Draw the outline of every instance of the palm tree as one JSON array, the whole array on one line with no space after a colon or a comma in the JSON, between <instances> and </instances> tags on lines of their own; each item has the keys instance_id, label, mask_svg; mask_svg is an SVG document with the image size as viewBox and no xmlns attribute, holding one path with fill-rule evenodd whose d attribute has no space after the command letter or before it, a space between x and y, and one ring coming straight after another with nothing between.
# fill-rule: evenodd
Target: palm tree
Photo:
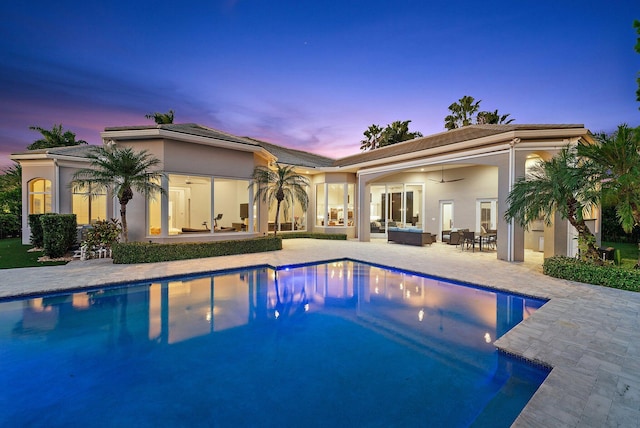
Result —
<instances>
[{"instance_id":1,"label":"palm tree","mask_svg":"<svg viewBox=\"0 0 640 428\"><path fill-rule=\"evenodd\" d=\"M275 170L265 166L255 166L252 176L254 182L257 186L257 190L254 197L255 201L267 202L270 207L275 200L277 203L275 217L275 222L274 235L276 235L279 228L279 215L282 202L286 200L297 200L305 212L308 206L309 200L306 188L309 186L309 180L305 177L296 173L293 166L282 166L277 163Z\"/></svg>"},{"instance_id":2,"label":"palm tree","mask_svg":"<svg viewBox=\"0 0 640 428\"><path fill-rule=\"evenodd\" d=\"M510 114L500 115L497 109L493 112L487 111L482 111L478 113L476 119L478 124L511 124L514 120L513 118L509 119Z\"/></svg>"},{"instance_id":3,"label":"palm tree","mask_svg":"<svg viewBox=\"0 0 640 428\"><path fill-rule=\"evenodd\" d=\"M363 133L366 138L361 141L360 150L364 151L369 150L373 150L379 147L382 137L383 128L376 124L373 124L368 127L368 129Z\"/></svg>"},{"instance_id":4,"label":"palm tree","mask_svg":"<svg viewBox=\"0 0 640 428\"><path fill-rule=\"evenodd\" d=\"M153 197L156 193L167 194L158 182L165 174L154 169L162 162L144 150L137 152L130 148L124 148L101 146L93 149L87 157L91 160L90 167L78 170L74 175L71 183L74 190L89 189L90 195L104 194L105 191L111 191L117 196L120 206L123 240L128 243L128 229L126 217L126 206L133 197L134 190L143 194L147 197Z\"/></svg>"},{"instance_id":5,"label":"palm tree","mask_svg":"<svg viewBox=\"0 0 640 428\"><path fill-rule=\"evenodd\" d=\"M382 140L379 146L386 146L409 140L420 137L422 137L422 133L418 132L409 132L409 124L411 120L406 121L395 121L388 125L387 126L382 133Z\"/></svg>"},{"instance_id":6,"label":"palm tree","mask_svg":"<svg viewBox=\"0 0 640 428\"><path fill-rule=\"evenodd\" d=\"M578 153L589 159L595 180L601 184L604 204L614 206L616 210L616 215L624 231L630 233L635 225L640 224L640 127L631 128L624 124L618 127L617 131L609 135L602 133L596 135L596 144L592 145L582 144L578 145ZM637 265L640 266L640 258Z\"/></svg>"},{"instance_id":7,"label":"palm tree","mask_svg":"<svg viewBox=\"0 0 640 428\"><path fill-rule=\"evenodd\" d=\"M546 225L551 225L554 214L558 213L563 219L567 219L578 233L580 248L584 247L583 258L601 263L598 252L595 246L595 237L589 229L583 217L583 213L589 210L599 202L599 193L597 184L581 165L575 148L565 147L558 154L548 161L541 162L532 168L526 177L522 177L517 180L507 198L508 208L504 216L506 221L515 220L518 224L526 229L531 222L542 217Z\"/></svg>"},{"instance_id":8,"label":"palm tree","mask_svg":"<svg viewBox=\"0 0 640 428\"><path fill-rule=\"evenodd\" d=\"M156 124L172 124L174 120L174 111L170 109L168 113L161 113L157 112L145 115L145 118L154 120Z\"/></svg>"},{"instance_id":9,"label":"palm tree","mask_svg":"<svg viewBox=\"0 0 640 428\"><path fill-rule=\"evenodd\" d=\"M478 111L481 100L475 101L474 97L468 96L465 95L456 102L452 103L448 108L451 113L445 117L445 128L448 130L459 128L465 126L471 125L473 121L473 115Z\"/></svg>"},{"instance_id":10,"label":"palm tree","mask_svg":"<svg viewBox=\"0 0 640 428\"><path fill-rule=\"evenodd\" d=\"M640 20L634 20L633 25L635 29L638 36L634 49L636 52L640 54ZM638 85L638 89L636 91L636 99L639 103L640 101L640 71L637 75L636 81ZM640 106L639 109L640 111Z\"/></svg>"},{"instance_id":11,"label":"palm tree","mask_svg":"<svg viewBox=\"0 0 640 428\"><path fill-rule=\"evenodd\" d=\"M45 129L38 126L30 126L29 129L40 132L43 138L35 141L26 148L29 150L49 148L71 146L83 144L87 144L87 142L83 140L76 140L76 134L68 130L64 132L62 124L54 125L52 129L50 130Z\"/></svg>"}]
</instances>

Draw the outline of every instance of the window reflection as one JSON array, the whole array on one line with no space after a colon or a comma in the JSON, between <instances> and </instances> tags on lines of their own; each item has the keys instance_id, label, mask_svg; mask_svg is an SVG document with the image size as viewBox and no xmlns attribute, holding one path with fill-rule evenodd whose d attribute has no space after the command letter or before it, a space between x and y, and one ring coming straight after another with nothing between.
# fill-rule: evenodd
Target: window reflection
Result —
<instances>
[{"instance_id":1,"label":"window reflection","mask_svg":"<svg viewBox=\"0 0 640 428\"><path fill-rule=\"evenodd\" d=\"M198 337L231 330L239 331L253 324L296 323L308 314L319 311L353 320L381 334L392 334L395 339L406 341L442 355L472 352L487 356L494 354L494 341L538 309L544 302L522 297L456 285L436 279L349 261L337 261L331 263L276 270L260 268L184 280L160 281L142 285L36 298L21 301L23 315L12 332L22 335L47 335L52 340L61 340L89 332L97 337L98 341L109 346L127 345L136 342L147 342L170 345ZM493 360L473 357L478 360L472 364L483 364Z\"/></svg>"}]
</instances>

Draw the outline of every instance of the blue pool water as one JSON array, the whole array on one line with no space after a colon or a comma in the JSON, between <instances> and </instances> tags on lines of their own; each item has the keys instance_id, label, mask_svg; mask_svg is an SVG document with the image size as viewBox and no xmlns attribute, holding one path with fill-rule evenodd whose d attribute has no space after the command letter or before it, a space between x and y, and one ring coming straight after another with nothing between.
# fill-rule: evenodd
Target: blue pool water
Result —
<instances>
[{"instance_id":1,"label":"blue pool water","mask_svg":"<svg viewBox=\"0 0 640 428\"><path fill-rule=\"evenodd\" d=\"M543 301L500 293L351 261L338 261L325 264L293 267L287 269L253 268L212 275L139 283L126 286L0 302L0 426L221 426L355 426L406 427L509 426L549 372L498 353L492 342L543 305Z\"/></svg>"}]
</instances>

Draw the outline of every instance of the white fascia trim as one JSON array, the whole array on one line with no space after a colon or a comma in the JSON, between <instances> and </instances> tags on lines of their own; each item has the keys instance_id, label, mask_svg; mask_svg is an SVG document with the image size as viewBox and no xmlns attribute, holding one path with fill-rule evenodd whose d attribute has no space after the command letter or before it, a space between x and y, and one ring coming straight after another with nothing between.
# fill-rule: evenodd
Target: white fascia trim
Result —
<instances>
[{"instance_id":1,"label":"white fascia trim","mask_svg":"<svg viewBox=\"0 0 640 428\"><path fill-rule=\"evenodd\" d=\"M47 159L51 159L51 157L46 153L40 153L36 154L14 154L10 155L10 159L13 160L26 160Z\"/></svg>"},{"instance_id":2,"label":"white fascia trim","mask_svg":"<svg viewBox=\"0 0 640 428\"><path fill-rule=\"evenodd\" d=\"M376 174L382 172L389 172L429 165L438 165L452 160L459 161L464 161L476 158L503 154L507 154L511 144L506 143L501 145L488 148L484 148L468 151L464 154L456 153L446 153L439 156L433 156L428 159L423 158L416 160L373 168L358 170L357 176L372 174Z\"/></svg>"},{"instance_id":3,"label":"white fascia trim","mask_svg":"<svg viewBox=\"0 0 640 428\"><path fill-rule=\"evenodd\" d=\"M87 163L91 161L83 157L62 155L46 153L41 153L37 154L25 154L11 155L9 159L15 160L28 161L32 164L34 164L34 161L40 161L40 163L44 163L48 160L55 160L77 162Z\"/></svg>"}]
</instances>

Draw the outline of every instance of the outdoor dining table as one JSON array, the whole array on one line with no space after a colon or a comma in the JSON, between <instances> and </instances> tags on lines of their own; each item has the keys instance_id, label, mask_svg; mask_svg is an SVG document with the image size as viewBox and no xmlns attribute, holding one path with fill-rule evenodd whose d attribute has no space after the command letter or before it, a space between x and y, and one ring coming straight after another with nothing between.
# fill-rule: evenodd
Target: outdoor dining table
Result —
<instances>
[{"instance_id":1,"label":"outdoor dining table","mask_svg":"<svg viewBox=\"0 0 640 428\"><path fill-rule=\"evenodd\" d=\"M467 244L467 249L471 244L472 252L475 252L475 245L478 241L480 251L484 250L483 249L483 243L491 242L490 241L492 237L494 242L495 242L497 235L494 233L481 233L476 236L476 232L470 231L464 231L462 241L462 251Z\"/></svg>"}]
</instances>

